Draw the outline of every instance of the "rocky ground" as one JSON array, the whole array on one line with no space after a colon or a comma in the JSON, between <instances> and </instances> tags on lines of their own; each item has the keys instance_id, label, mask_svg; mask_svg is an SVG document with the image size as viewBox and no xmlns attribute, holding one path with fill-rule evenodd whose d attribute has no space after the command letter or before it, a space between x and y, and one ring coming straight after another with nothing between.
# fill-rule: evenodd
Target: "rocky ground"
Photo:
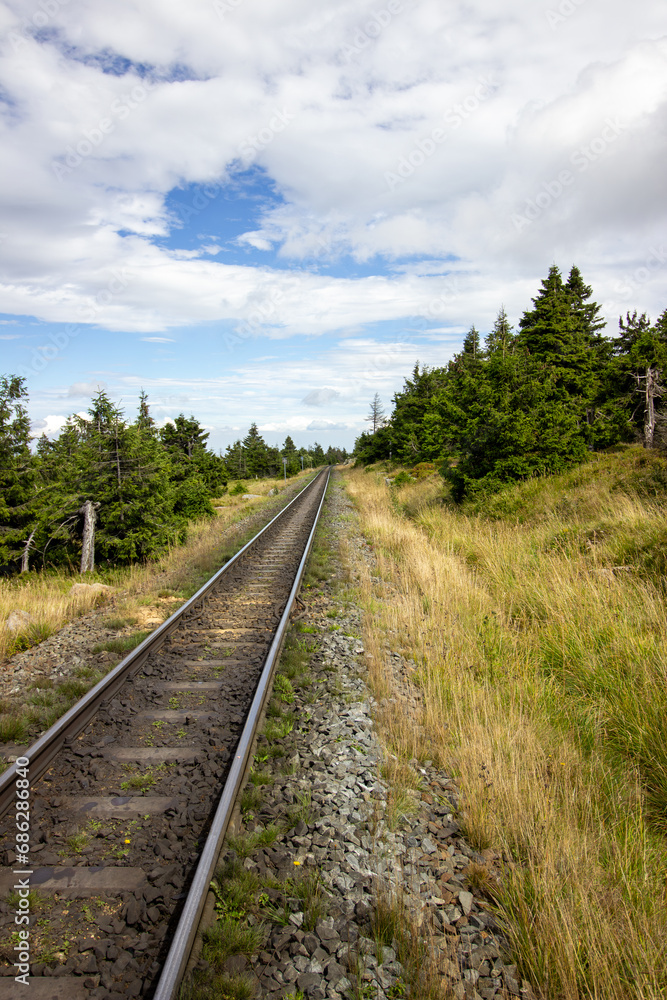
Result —
<instances>
[{"instance_id":1,"label":"rocky ground","mask_svg":"<svg viewBox=\"0 0 667 1000\"><path fill-rule=\"evenodd\" d=\"M237 954L226 960L225 971L250 975L261 997L305 994L315 1000L369 997L394 1000L405 995L412 972L401 963L399 940L379 940L378 907L399 909L410 934L421 936L432 959L426 962L446 996L475 1000L515 996L534 997L528 982L521 982L506 955L506 942L486 895L476 887L482 873L493 877L498 855L492 850L479 854L462 838L456 818L458 791L453 779L427 762L411 761L420 786L399 809L384 778L387 753L378 738L374 721L378 707L366 687L360 611L346 602L346 569L337 562L335 576L314 595L304 595L306 606L296 627L316 640L310 666L313 686L299 691L291 712L298 722L273 757L270 741L260 739L257 756L271 780L261 786L261 803L245 819L246 843L270 825L286 830L272 844L250 852L242 866L269 888L269 918L262 949L247 958ZM336 536L344 532L358 553L366 548L354 522L352 506L338 481L329 490L326 520ZM304 878L322 889L314 910L303 904L295 887ZM395 653L390 660L397 684L406 687L409 669ZM234 851L228 851L222 861L239 863ZM271 914L282 907L281 920L271 922ZM262 913L249 916L251 924L267 917ZM418 704L418 692L406 693Z\"/></svg>"}]
</instances>

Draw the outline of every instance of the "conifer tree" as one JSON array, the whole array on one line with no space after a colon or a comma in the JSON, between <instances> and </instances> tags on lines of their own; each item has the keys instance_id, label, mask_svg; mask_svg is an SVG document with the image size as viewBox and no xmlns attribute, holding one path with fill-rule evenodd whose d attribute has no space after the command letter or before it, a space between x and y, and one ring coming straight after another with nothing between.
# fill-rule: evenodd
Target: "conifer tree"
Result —
<instances>
[{"instance_id":1,"label":"conifer tree","mask_svg":"<svg viewBox=\"0 0 667 1000\"><path fill-rule=\"evenodd\" d=\"M268 474L269 470L269 466L266 443L258 430L257 424L253 422L250 427L248 433L243 441L244 460L248 475L255 476L263 476Z\"/></svg>"},{"instance_id":2,"label":"conifer tree","mask_svg":"<svg viewBox=\"0 0 667 1000\"><path fill-rule=\"evenodd\" d=\"M228 478L228 471L223 459L206 448L206 443L210 435L192 414L188 419L181 413L174 420L167 423L160 431L160 437L171 461L173 469L172 477L178 484L189 478L200 479L210 497L224 492ZM186 491L192 498L198 497L201 492L200 488L191 486ZM213 512L207 502L201 509L201 515L193 514L187 516L205 516ZM192 501L187 504L188 509L194 511L199 501ZM140 407L140 421L142 417L143 401Z\"/></svg>"},{"instance_id":3,"label":"conifer tree","mask_svg":"<svg viewBox=\"0 0 667 1000\"><path fill-rule=\"evenodd\" d=\"M411 377L405 380L403 389L394 395L394 411L389 423L390 434L387 443L391 442L392 456L399 461L409 464L432 460L442 453L443 444L432 426L426 429L425 418L435 394L441 392L450 374L446 369L422 367L417 363L413 369Z\"/></svg>"},{"instance_id":4,"label":"conifer tree","mask_svg":"<svg viewBox=\"0 0 667 1000\"><path fill-rule=\"evenodd\" d=\"M517 343L535 359L554 366L558 371L558 378L565 378L568 371L576 368L576 358L573 351L575 340L575 332L571 314L569 296L565 289L559 269L554 264L549 270L547 278L543 280L540 292L533 300L534 309L525 311L519 322L520 331Z\"/></svg>"},{"instance_id":5,"label":"conifer tree","mask_svg":"<svg viewBox=\"0 0 667 1000\"><path fill-rule=\"evenodd\" d=\"M148 402L148 396L142 388L140 392L138 416L136 422L136 426L142 430L152 433L156 433L154 420L150 414L150 410Z\"/></svg>"},{"instance_id":6,"label":"conifer tree","mask_svg":"<svg viewBox=\"0 0 667 1000\"><path fill-rule=\"evenodd\" d=\"M325 454L320 444L315 441L309 452L312 456L313 466L316 467L323 465L325 461Z\"/></svg>"},{"instance_id":7,"label":"conifer tree","mask_svg":"<svg viewBox=\"0 0 667 1000\"><path fill-rule=\"evenodd\" d=\"M482 354L480 336L476 328L473 324L464 339L463 346L463 354L466 356L476 360L480 358Z\"/></svg>"},{"instance_id":8,"label":"conifer tree","mask_svg":"<svg viewBox=\"0 0 667 1000\"><path fill-rule=\"evenodd\" d=\"M160 432L161 441L174 460L183 460L192 461L196 451L205 447L209 435L201 426L192 414L188 420L182 412L173 421L167 422Z\"/></svg>"},{"instance_id":9,"label":"conifer tree","mask_svg":"<svg viewBox=\"0 0 667 1000\"><path fill-rule=\"evenodd\" d=\"M34 483L34 463L29 447L30 423L24 401L28 398L24 378L12 375L0 377L0 567L3 571L14 569L28 556L32 546L34 523L34 514L31 503Z\"/></svg>"},{"instance_id":10,"label":"conifer tree","mask_svg":"<svg viewBox=\"0 0 667 1000\"><path fill-rule=\"evenodd\" d=\"M280 456L287 459L286 471L288 476L296 475L300 470L301 466L296 447L291 437L288 434L280 452Z\"/></svg>"},{"instance_id":11,"label":"conifer tree","mask_svg":"<svg viewBox=\"0 0 667 1000\"><path fill-rule=\"evenodd\" d=\"M372 431L370 432L375 433L381 427L384 421L385 411L378 393L375 393L373 400L371 401L369 413L365 419L365 420L371 424Z\"/></svg>"},{"instance_id":12,"label":"conifer tree","mask_svg":"<svg viewBox=\"0 0 667 1000\"><path fill-rule=\"evenodd\" d=\"M492 330L487 336L485 344L487 356L497 351L501 352L503 356L513 349L515 338L512 327L509 322L504 306L502 306L496 318Z\"/></svg>"}]
</instances>

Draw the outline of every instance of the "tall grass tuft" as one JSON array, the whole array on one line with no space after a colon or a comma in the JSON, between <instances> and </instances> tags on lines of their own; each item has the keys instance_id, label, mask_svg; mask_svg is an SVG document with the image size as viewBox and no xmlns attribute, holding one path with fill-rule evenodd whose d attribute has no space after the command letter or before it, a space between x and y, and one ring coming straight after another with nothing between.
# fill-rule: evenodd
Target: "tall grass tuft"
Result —
<instances>
[{"instance_id":1,"label":"tall grass tuft","mask_svg":"<svg viewBox=\"0 0 667 1000\"><path fill-rule=\"evenodd\" d=\"M461 510L449 505L443 494L429 504L404 504L401 489L389 491L382 476L346 470L347 486L360 513L362 529L374 546L376 584L362 559L355 566L366 615L366 640L374 683L383 695L393 686L385 660L387 646L413 660L424 703L416 721L401 698L386 704L383 720L390 745L399 758L427 757L456 772L461 791L461 819L474 846L498 848L507 860L495 901L507 924L519 968L545 999L654 1000L667 994L667 844L667 613L661 551L667 505L667 462L634 447L598 456L563 476L531 480ZM422 482L402 489L424 489Z\"/></svg>"}]
</instances>

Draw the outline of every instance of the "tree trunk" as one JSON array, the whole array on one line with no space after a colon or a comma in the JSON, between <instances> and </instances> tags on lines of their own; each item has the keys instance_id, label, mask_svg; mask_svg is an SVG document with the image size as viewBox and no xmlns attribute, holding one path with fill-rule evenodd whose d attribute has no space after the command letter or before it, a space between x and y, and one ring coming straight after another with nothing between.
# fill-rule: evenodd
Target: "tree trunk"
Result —
<instances>
[{"instance_id":1,"label":"tree trunk","mask_svg":"<svg viewBox=\"0 0 667 1000\"><path fill-rule=\"evenodd\" d=\"M94 552L96 513L96 508L92 501L87 500L79 511L84 514L84 521L80 572L82 573L94 571Z\"/></svg>"},{"instance_id":2,"label":"tree trunk","mask_svg":"<svg viewBox=\"0 0 667 1000\"><path fill-rule=\"evenodd\" d=\"M30 534L22 554L21 570L19 571L22 573L29 571L29 553L36 530L36 527Z\"/></svg>"},{"instance_id":3,"label":"tree trunk","mask_svg":"<svg viewBox=\"0 0 667 1000\"><path fill-rule=\"evenodd\" d=\"M657 379L657 373L653 368L648 367L645 382L645 394L646 398L645 409L644 444L645 448L652 448L653 444L655 425L655 412L654 401Z\"/></svg>"},{"instance_id":4,"label":"tree trunk","mask_svg":"<svg viewBox=\"0 0 667 1000\"><path fill-rule=\"evenodd\" d=\"M655 407L655 399L661 397L665 392L665 387L660 383L661 369L648 365L645 375L633 374L637 384L637 391L643 396L644 414L644 448L653 449L656 420Z\"/></svg>"},{"instance_id":5,"label":"tree trunk","mask_svg":"<svg viewBox=\"0 0 667 1000\"><path fill-rule=\"evenodd\" d=\"M120 504L119 512L120 514L120 521L124 522L123 509L122 484L118 440L118 424L116 421L115 428L115 444L116 466L117 472L118 492Z\"/></svg>"}]
</instances>

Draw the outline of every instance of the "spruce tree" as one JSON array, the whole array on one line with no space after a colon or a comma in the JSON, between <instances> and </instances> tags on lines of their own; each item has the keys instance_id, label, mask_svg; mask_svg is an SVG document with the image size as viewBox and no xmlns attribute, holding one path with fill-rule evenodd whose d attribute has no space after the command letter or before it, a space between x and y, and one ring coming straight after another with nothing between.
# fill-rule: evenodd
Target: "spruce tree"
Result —
<instances>
[{"instance_id":1,"label":"spruce tree","mask_svg":"<svg viewBox=\"0 0 667 1000\"><path fill-rule=\"evenodd\" d=\"M35 470L35 464L30 451L30 423L24 401L28 398L24 379L14 375L0 376L0 569L4 571L18 568L23 561L24 552L28 554L33 543L34 515L32 504Z\"/></svg>"},{"instance_id":2,"label":"spruce tree","mask_svg":"<svg viewBox=\"0 0 667 1000\"><path fill-rule=\"evenodd\" d=\"M315 442L309 452L312 458L313 466L316 467L323 465L325 461L325 455L320 443Z\"/></svg>"},{"instance_id":3,"label":"spruce tree","mask_svg":"<svg viewBox=\"0 0 667 1000\"><path fill-rule=\"evenodd\" d=\"M150 414L150 410L148 402L148 396L142 388L140 392L138 416L136 422L136 427L154 434L156 433L155 422Z\"/></svg>"},{"instance_id":4,"label":"spruce tree","mask_svg":"<svg viewBox=\"0 0 667 1000\"><path fill-rule=\"evenodd\" d=\"M559 268L554 265L549 270L547 278L543 280L540 292L533 300L534 309L525 311L519 322L520 332L518 336L518 344L522 347L536 360L552 365L557 369L559 378L564 380L571 371L576 372L577 360L574 353L575 339L575 331L571 313L569 296L564 286Z\"/></svg>"},{"instance_id":5,"label":"spruce tree","mask_svg":"<svg viewBox=\"0 0 667 1000\"><path fill-rule=\"evenodd\" d=\"M257 424L253 422L250 427L248 433L243 441L244 459L247 475L254 476L264 476L268 474L269 470L269 464L266 443L258 430Z\"/></svg>"},{"instance_id":6,"label":"spruce tree","mask_svg":"<svg viewBox=\"0 0 667 1000\"><path fill-rule=\"evenodd\" d=\"M473 323L464 340L463 345L463 354L475 360L481 358L482 354L480 335Z\"/></svg>"},{"instance_id":7,"label":"spruce tree","mask_svg":"<svg viewBox=\"0 0 667 1000\"><path fill-rule=\"evenodd\" d=\"M513 349L515 338L512 327L509 322L504 306L502 306L496 318L492 330L487 336L485 344L487 356L499 350L504 356Z\"/></svg>"},{"instance_id":8,"label":"spruce tree","mask_svg":"<svg viewBox=\"0 0 667 1000\"><path fill-rule=\"evenodd\" d=\"M394 409L389 425L392 457L397 460L406 464L414 464L435 459L441 454L442 444L428 432L425 423L425 416L429 409L434 395L440 392L450 373L443 369L421 367L417 363L413 369L411 377L405 380L403 389L394 395Z\"/></svg>"},{"instance_id":9,"label":"spruce tree","mask_svg":"<svg viewBox=\"0 0 667 1000\"><path fill-rule=\"evenodd\" d=\"M191 462L197 450L205 448L209 434L205 432L198 420L192 415L188 420L182 412L173 421L167 422L160 432L160 436L165 448L173 459L179 461L186 460Z\"/></svg>"},{"instance_id":10,"label":"spruce tree","mask_svg":"<svg viewBox=\"0 0 667 1000\"><path fill-rule=\"evenodd\" d=\"M281 459L287 457L287 462L286 471L288 476L296 475L301 470L301 464L296 447L291 437L288 434L280 452Z\"/></svg>"},{"instance_id":11,"label":"spruce tree","mask_svg":"<svg viewBox=\"0 0 667 1000\"><path fill-rule=\"evenodd\" d=\"M370 404L369 414L366 416L365 420L371 424L372 433L375 433L383 425L385 416L385 411L378 393L375 393L374 397Z\"/></svg>"}]
</instances>

